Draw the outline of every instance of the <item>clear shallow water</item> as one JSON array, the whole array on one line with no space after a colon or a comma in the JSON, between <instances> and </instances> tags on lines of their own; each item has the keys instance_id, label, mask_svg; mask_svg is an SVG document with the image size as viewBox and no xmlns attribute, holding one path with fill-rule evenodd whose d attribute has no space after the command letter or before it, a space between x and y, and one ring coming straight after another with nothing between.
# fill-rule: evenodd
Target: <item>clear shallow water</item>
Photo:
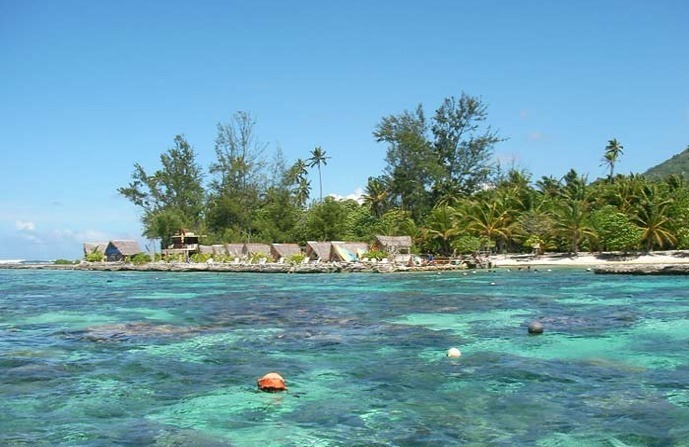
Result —
<instances>
[{"instance_id":1,"label":"clear shallow water","mask_svg":"<svg viewBox=\"0 0 689 447\"><path fill-rule=\"evenodd\" d=\"M689 277L598 276L574 269L554 271L368 275L274 275L186 273L178 274L0 270L0 446L310 446L689 446ZM287 379L289 391L278 395L257 392L255 379L274 370ZM547 329L543 336L528 336L525 326L538 318ZM448 347L460 347L463 357L454 360L444 357Z\"/></svg>"}]
</instances>

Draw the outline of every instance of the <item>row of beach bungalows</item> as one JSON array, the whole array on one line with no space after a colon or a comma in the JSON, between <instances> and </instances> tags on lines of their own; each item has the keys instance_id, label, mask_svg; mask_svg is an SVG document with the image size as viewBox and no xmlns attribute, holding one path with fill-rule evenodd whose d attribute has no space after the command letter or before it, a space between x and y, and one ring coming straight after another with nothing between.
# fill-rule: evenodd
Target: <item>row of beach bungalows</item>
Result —
<instances>
[{"instance_id":1,"label":"row of beach bungalows","mask_svg":"<svg viewBox=\"0 0 689 447\"><path fill-rule=\"evenodd\" d=\"M107 242L97 242L85 243L83 244L84 256L86 258L90 255L96 253L101 255L101 260L104 261L115 262L128 260L132 257L143 252L140 247L138 242L134 240L114 240Z\"/></svg>"},{"instance_id":2,"label":"row of beach bungalows","mask_svg":"<svg viewBox=\"0 0 689 447\"><path fill-rule=\"evenodd\" d=\"M183 254L187 259L190 254L199 253L241 261L245 261L253 259L265 259L265 262L288 262L297 255L303 255L306 261L319 262L353 262L364 260L366 253L371 249L367 242L344 242L332 241L324 242L308 241L305 247L291 243L276 243L272 244L254 243L234 243L210 245L195 244L191 247L172 248L163 250L163 257ZM84 257L96 251L103 254L103 261L125 261L142 251L136 241L111 241L107 243L84 243ZM374 245L378 248L388 253L393 260L403 261L409 258L412 241L410 236L376 236Z\"/></svg>"},{"instance_id":3,"label":"row of beach bungalows","mask_svg":"<svg viewBox=\"0 0 689 447\"><path fill-rule=\"evenodd\" d=\"M332 241L324 242L308 241L305 247L291 243L276 243L272 244L252 243L240 244L236 243L211 245L198 245L199 254L219 255L242 261L250 259L262 258L269 262L288 262L296 256L303 255L305 261L320 262L355 262L363 259L365 255L371 248L367 242L346 242ZM397 254L399 250L389 252Z\"/></svg>"}]
</instances>

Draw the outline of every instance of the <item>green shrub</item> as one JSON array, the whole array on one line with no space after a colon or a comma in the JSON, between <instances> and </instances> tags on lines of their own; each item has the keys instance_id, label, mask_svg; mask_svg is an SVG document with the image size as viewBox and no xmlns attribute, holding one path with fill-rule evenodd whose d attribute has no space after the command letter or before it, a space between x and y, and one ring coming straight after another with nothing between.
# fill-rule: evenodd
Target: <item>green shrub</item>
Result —
<instances>
[{"instance_id":1,"label":"green shrub","mask_svg":"<svg viewBox=\"0 0 689 447\"><path fill-rule=\"evenodd\" d=\"M72 261L65 259L58 259L54 261L55 266L56 265L72 265L78 263L78 261Z\"/></svg>"},{"instance_id":2,"label":"green shrub","mask_svg":"<svg viewBox=\"0 0 689 447\"><path fill-rule=\"evenodd\" d=\"M295 254L290 257L289 259L289 263L294 264L299 264L303 263L306 258L306 255L302 253L298 253L300 254Z\"/></svg>"},{"instance_id":3,"label":"green shrub","mask_svg":"<svg viewBox=\"0 0 689 447\"><path fill-rule=\"evenodd\" d=\"M213 257L213 255L209 253L196 253L192 255L191 254L190 261L196 263L205 263Z\"/></svg>"},{"instance_id":4,"label":"green shrub","mask_svg":"<svg viewBox=\"0 0 689 447\"><path fill-rule=\"evenodd\" d=\"M463 235L456 238L452 243L452 247L457 253L462 254L468 254L478 252L481 248L485 241L482 238L470 235Z\"/></svg>"},{"instance_id":5,"label":"green shrub","mask_svg":"<svg viewBox=\"0 0 689 447\"><path fill-rule=\"evenodd\" d=\"M165 261L169 263L185 262L185 256L182 254L177 253L179 254L166 255L165 257Z\"/></svg>"},{"instance_id":6,"label":"green shrub","mask_svg":"<svg viewBox=\"0 0 689 447\"><path fill-rule=\"evenodd\" d=\"M258 253L252 253L251 256L251 263L258 263L260 259L266 259L269 257L268 256L260 252L256 252Z\"/></svg>"},{"instance_id":7,"label":"green shrub","mask_svg":"<svg viewBox=\"0 0 689 447\"><path fill-rule=\"evenodd\" d=\"M149 255L145 253L139 253L131 257L130 262L134 264L135 265L140 265L148 263L152 260L151 259Z\"/></svg>"},{"instance_id":8,"label":"green shrub","mask_svg":"<svg viewBox=\"0 0 689 447\"><path fill-rule=\"evenodd\" d=\"M384 251L380 250L370 250L362 255L361 258L365 258L381 260L388 257L388 253Z\"/></svg>"},{"instance_id":9,"label":"green shrub","mask_svg":"<svg viewBox=\"0 0 689 447\"><path fill-rule=\"evenodd\" d=\"M95 249L90 253L89 253L85 256L85 260L89 262L102 262L105 258L104 254L99 251Z\"/></svg>"},{"instance_id":10,"label":"green shrub","mask_svg":"<svg viewBox=\"0 0 689 447\"><path fill-rule=\"evenodd\" d=\"M216 254L218 255L213 255L214 262L223 263L231 262L234 258L230 257L229 255L221 254Z\"/></svg>"}]
</instances>

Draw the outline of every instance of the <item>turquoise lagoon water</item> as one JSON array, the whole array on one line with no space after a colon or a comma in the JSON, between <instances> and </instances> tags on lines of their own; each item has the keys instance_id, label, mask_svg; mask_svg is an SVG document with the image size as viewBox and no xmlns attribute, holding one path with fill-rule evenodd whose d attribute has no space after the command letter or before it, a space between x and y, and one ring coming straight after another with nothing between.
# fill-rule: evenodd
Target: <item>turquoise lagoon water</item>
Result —
<instances>
[{"instance_id":1,"label":"turquoise lagoon water","mask_svg":"<svg viewBox=\"0 0 689 447\"><path fill-rule=\"evenodd\" d=\"M0 270L0 446L549 446L689 446L689 277L596 276L581 269L551 271L412 274L258 275L254 274L81 272ZM255 379L274 370L285 376L290 390L276 394L258 392ZM526 327L534 319L543 322L545 334L529 337ZM463 357L450 360L444 355L449 347L460 347Z\"/></svg>"}]
</instances>

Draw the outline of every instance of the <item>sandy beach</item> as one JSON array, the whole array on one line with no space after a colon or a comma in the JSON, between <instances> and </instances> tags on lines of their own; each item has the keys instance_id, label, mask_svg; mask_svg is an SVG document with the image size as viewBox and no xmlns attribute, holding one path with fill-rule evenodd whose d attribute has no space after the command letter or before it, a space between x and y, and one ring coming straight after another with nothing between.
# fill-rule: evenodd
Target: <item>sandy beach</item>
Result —
<instances>
[{"instance_id":1,"label":"sandy beach","mask_svg":"<svg viewBox=\"0 0 689 447\"><path fill-rule=\"evenodd\" d=\"M581 253L577 255L561 254L557 253L538 255L494 255L489 258L494 267L515 267L538 266L585 267L627 265L652 265L689 264L689 252L683 251L673 251L671 252L652 252L644 255L634 254L613 254Z\"/></svg>"}]
</instances>

